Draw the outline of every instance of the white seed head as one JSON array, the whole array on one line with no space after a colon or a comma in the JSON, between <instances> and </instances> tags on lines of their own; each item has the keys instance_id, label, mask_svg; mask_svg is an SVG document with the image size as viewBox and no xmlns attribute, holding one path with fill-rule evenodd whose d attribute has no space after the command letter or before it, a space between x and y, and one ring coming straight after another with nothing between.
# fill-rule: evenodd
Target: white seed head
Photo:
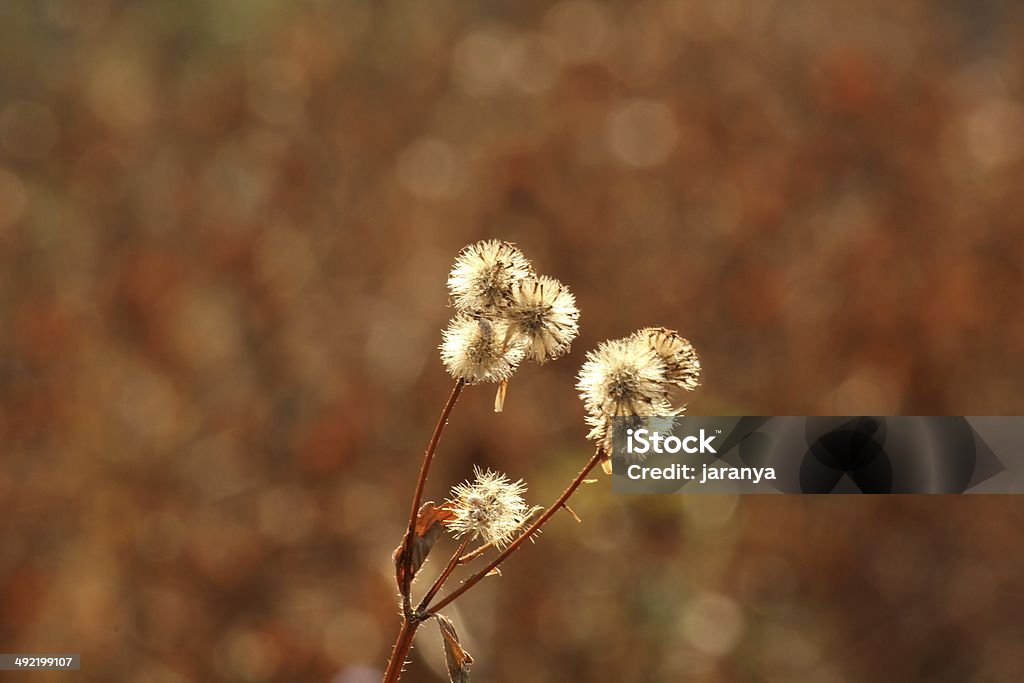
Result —
<instances>
[{"instance_id":1,"label":"white seed head","mask_svg":"<svg viewBox=\"0 0 1024 683\"><path fill-rule=\"evenodd\" d=\"M649 327L637 331L633 336L644 342L655 352L665 365L667 380L672 384L688 391L692 391L700 385L701 365L698 354L690 342L675 331L659 327Z\"/></svg>"},{"instance_id":2,"label":"white seed head","mask_svg":"<svg viewBox=\"0 0 1024 683\"><path fill-rule=\"evenodd\" d=\"M453 318L443 333L443 340L440 346L441 358L448 372L455 378L469 383L498 382L509 379L516 369L524 356L523 344L509 339L507 324L502 320L493 321L460 314Z\"/></svg>"},{"instance_id":3,"label":"white seed head","mask_svg":"<svg viewBox=\"0 0 1024 683\"><path fill-rule=\"evenodd\" d=\"M556 279L546 276L540 276L521 281L512 289L511 302L506 313L510 333L519 337L525 342L527 358L541 364L560 356L569 351L571 342L577 336L579 315L574 296L568 288Z\"/></svg>"},{"instance_id":4,"label":"white seed head","mask_svg":"<svg viewBox=\"0 0 1024 683\"><path fill-rule=\"evenodd\" d=\"M474 467L475 480L454 486L451 492L451 499L445 506L455 514L453 518L444 523L457 538L469 534L501 549L512 541L532 511L523 500L522 495L526 490L526 484L521 480L512 483L504 475Z\"/></svg>"},{"instance_id":5,"label":"white seed head","mask_svg":"<svg viewBox=\"0 0 1024 683\"><path fill-rule=\"evenodd\" d=\"M602 343L596 351L590 352L579 374L577 386L588 413L586 420L591 429L587 437L601 448L603 470L611 474L611 457L629 455L625 446L628 430L644 428L670 434L676 416L681 414L686 408L672 406L669 393L672 387L693 388L699 377L699 362L689 342L670 331L659 328L645 328L626 338Z\"/></svg>"},{"instance_id":6,"label":"white seed head","mask_svg":"<svg viewBox=\"0 0 1024 683\"><path fill-rule=\"evenodd\" d=\"M634 337L600 343L596 351L589 352L578 376L577 388L588 411L596 418L632 415L650 415L669 414L672 409L668 401L666 371L665 364L652 349Z\"/></svg>"},{"instance_id":7,"label":"white seed head","mask_svg":"<svg viewBox=\"0 0 1024 683\"><path fill-rule=\"evenodd\" d=\"M498 240L486 240L464 247L458 255L448 278L448 285L455 307L462 312L490 315L496 315L510 304L514 286L533 275L532 266L522 252L511 243Z\"/></svg>"}]
</instances>

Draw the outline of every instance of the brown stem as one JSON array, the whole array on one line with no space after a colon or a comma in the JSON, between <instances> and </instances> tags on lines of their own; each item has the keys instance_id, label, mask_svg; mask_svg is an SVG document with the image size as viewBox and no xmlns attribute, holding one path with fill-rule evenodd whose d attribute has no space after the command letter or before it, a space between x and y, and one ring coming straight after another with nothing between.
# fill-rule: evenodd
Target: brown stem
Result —
<instances>
[{"instance_id":1,"label":"brown stem","mask_svg":"<svg viewBox=\"0 0 1024 683\"><path fill-rule=\"evenodd\" d=\"M415 632L421 622L416 619L410 619L403 617L401 629L397 638L382 683L397 683L402 672L408 655L411 649Z\"/></svg>"},{"instance_id":2,"label":"brown stem","mask_svg":"<svg viewBox=\"0 0 1024 683\"><path fill-rule=\"evenodd\" d=\"M472 560L481 555L494 546L493 543L489 542L478 547L466 554L460 557L458 561L459 564L464 564Z\"/></svg>"},{"instance_id":3,"label":"brown stem","mask_svg":"<svg viewBox=\"0 0 1024 683\"><path fill-rule=\"evenodd\" d=\"M423 616L430 616L449 604L471 588L498 566L522 545L525 541L536 533L564 504L581 484L588 474L600 461L603 456L603 449L599 448L568 487L551 506L547 509L512 543L484 568L467 578L461 586L424 612L420 611Z\"/></svg>"},{"instance_id":4,"label":"brown stem","mask_svg":"<svg viewBox=\"0 0 1024 683\"><path fill-rule=\"evenodd\" d=\"M465 385L465 380L459 379L455 384L438 420L430 440L425 451L413 497L408 525L403 546L411 549L415 530L416 523L428 474L441 436L454 406L458 399ZM410 590L412 579L412 552L406 552L404 559L404 570L405 581L399 586L402 594L403 613L407 621L411 615L411 603Z\"/></svg>"},{"instance_id":5,"label":"brown stem","mask_svg":"<svg viewBox=\"0 0 1024 683\"><path fill-rule=\"evenodd\" d=\"M460 379L456 382L439 418L425 452L412 502L408 529L411 533L414 529L428 474L442 433L446 425L452 410L460 395L465 385L465 380Z\"/></svg>"},{"instance_id":6,"label":"brown stem","mask_svg":"<svg viewBox=\"0 0 1024 683\"><path fill-rule=\"evenodd\" d=\"M494 547L493 542L488 542L481 545L469 552L459 558L458 564L465 564L475 559ZM537 506L528 513L527 520L532 519L533 515L545 508ZM577 521L580 521L566 504L562 506L576 517ZM526 526L526 521L520 526Z\"/></svg>"},{"instance_id":7,"label":"brown stem","mask_svg":"<svg viewBox=\"0 0 1024 683\"><path fill-rule=\"evenodd\" d=\"M419 614L424 610L440 589L460 562L461 556L470 541L470 537L466 537L453 554L443 571L431 586L417 606L416 613Z\"/></svg>"}]
</instances>

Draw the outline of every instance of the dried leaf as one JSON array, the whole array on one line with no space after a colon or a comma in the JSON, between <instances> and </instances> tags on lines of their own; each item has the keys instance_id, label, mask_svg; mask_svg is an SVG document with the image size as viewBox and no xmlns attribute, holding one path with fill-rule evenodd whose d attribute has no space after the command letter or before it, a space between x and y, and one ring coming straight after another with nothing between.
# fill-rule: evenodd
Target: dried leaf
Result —
<instances>
[{"instance_id":1,"label":"dried leaf","mask_svg":"<svg viewBox=\"0 0 1024 683\"><path fill-rule=\"evenodd\" d=\"M423 536L434 528L436 524L455 518L454 512L446 507L438 507L432 502L427 502L422 505L418 514L415 528L417 535Z\"/></svg>"},{"instance_id":2,"label":"dried leaf","mask_svg":"<svg viewBox=\"0 0 1024 683\"><path fill-rule=\"evenodd\" d=\"M438 613L436 616L444 642L445 655L450 679L452 683L470 683L469 671L473 661L472 656L462 648L454 626L448 618Z\"/></svg>"},{"instance_id":3,"label":"dried leaf","mask_svg":"<svg viewBox=\"0 0 1024 683\"><path fill-rule=\"evenodd\" d=\"M498 385L495 397L494 408L494 412L498 413L502 412L507 393L508 384L508 380L502 380Z\"/></svg>"},{"instance_id":4,"label":"dried leaf","mask_svg":"<svg viewBox=\"0 0 1024 683\"><path fill-rule=\"evenodd\" d=\"M562 507L574 518L577 523L581 523L582 521L575 511L570 508L567 504L563 503Z\"/></svg>"},{"instance_id":5,"label":"dried leaf","mask_svg":"<svg viewBox=\"0 0 1024 683\"><path fill-rule=\"evenodd\" d=\"M408 537L404 538L402 543L396 550L393 557L396 565L396 577L399 589L403 597L407 595L413 579L421 568L432 548L443 533L443 522L453 517L453 513L445 507L437 507L432 501L422 505L419 511L410 545ZM405 573L407 565L411 572Z\"/></svg>"}]
</instances>

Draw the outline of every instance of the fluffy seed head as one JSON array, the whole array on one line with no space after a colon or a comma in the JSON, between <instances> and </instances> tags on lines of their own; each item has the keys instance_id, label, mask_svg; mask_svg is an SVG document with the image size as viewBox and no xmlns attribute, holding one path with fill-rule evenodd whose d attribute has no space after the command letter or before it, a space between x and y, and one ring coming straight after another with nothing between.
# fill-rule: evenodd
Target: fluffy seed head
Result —
<instances>
[{"instance_id":1,"label":"fluffy seed head","mask_svg":"<svg viewBox=\"0 0 1024 683\"><path fill-rule=\"evenodd\" d=\"M464 247L458 255L448 278L448 285L455 307L462 312L492 315L497 314L509 304L514 287L520 282L533 275L532 266L522 252L511 243L498 240L486 240Z\"/></svg>"},{"instance_id":2,"label":"fluffy seed head","mask_svg":"<svg viewBox=\"0 0 1024 683\"><path fill-rule=\"evenodd\" d=\"M594 418L606 418L628 415L667 415L673 411L668 401L665 364L652 349L634 337L600 343L596 351L589 352L578 376L577 387L588 410Z\"/></svg>"},{"instance_id":3,"label":"fluffy seed head","mask_svg":"<svg viewBox=\"0 0 1024 683\"><path fill-rule=\"evenodd\" d=\"M525 342L527 358L541 364L558 357L567 352L573 339L577 336L579 312L576 306L575 298L568 288L556 279L546 276L539 276L521 281L512 289L511 300L507 313L510 333L519 337Z\"/></svg>"},{"instance_id":4,"label":"fluffy seed head","mask_svg":"<svg viewBox=\"0 0 1024 683\"><path fill-rule=\"evenodd\" d=\"M510 482L504 475L474 467L475 480L457 485L452 489L451 499L445 506L454 513L454 517L444 523L457 538L469 534L499 548L504 548L513 538L532 512L521 496L527 490L523 481Z\"/></svg>"},{"instance_id":5,"label":"fluffy seed head","mask_svg":"<svg viewBox=\"0 0 1024 683\"><path fill-rule=\"evenodd\" d=\"M503 321L494 321L474 318L466 315L457 315L443 332L443 340L440 346L441 358L448 372L456 379L464 380L469 383L498 382L509 379L525 355L522 343L509 343L507 324Z\"/></svg>"},{"instance_id":6,"label":"fluffy seed head","mask_svg":"<svg viewBox=\"0 0 1024 683\"><path fill-rule=\"evenodd\" d=\"M611 457L626 455L625 440L630 427L670 433L676 416L685 411L685 406L676 407L671 404L669 392L674 386L691 390L699 384L700 362L691 344L673 331L662 328L644 328L626 338L602 343L595 352L590 352L579 374L577 386L588 412L586 422L592 428L587 437L600 446L603 455L601 464L606 473L611 473Z\"/></svg>"},{"instance_id":7,"label":"fluffy seed head","mask_svg":"<svg viewBox=\"0 0 1024 683\"><path fill-rule=\"evenodd\" d=\"M633 336L647 344L665 364L666 378L672 384L688 391L696 389L700 384L701 364L698 354L690 342L675 331L659 327L649 327L637 331Z\"/></svg>"}]
</instances>

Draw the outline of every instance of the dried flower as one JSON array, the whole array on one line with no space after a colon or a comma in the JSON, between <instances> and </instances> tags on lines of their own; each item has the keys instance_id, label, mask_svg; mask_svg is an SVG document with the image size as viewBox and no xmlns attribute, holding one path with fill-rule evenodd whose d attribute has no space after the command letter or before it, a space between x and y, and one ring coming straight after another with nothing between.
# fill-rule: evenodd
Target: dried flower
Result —
<instances>
[{"instance_id":1,"label":"dried flower","mask_svg":"<svg viewBox=\"0 0 1024 683\"><path fill-rule=\"evenodd\" d=\"M690 342L675 331L659 327L649 327L637 331L632 337L643 341L655 352L665 365L665 374L668 381L672 384L688 391L692 391L700 385L701 364L698 354Z\"/></svg>"},{"instance_id":2,"label":"dried flower","mask_svg":"<svg viewBox=\"0 0 1024 683\"><path fill-rule=\"evenodd\" d=\"M490 315L496 315L510 303L514 286L533 275L531 264L521 251L511 243L497 240L489 240L475 243L462 249L456 259L448 279L448 286L457 309L462 312Z\"/></svg>"},{"instance_id":3,"label":"dried flower","mask_svg":"<svg viewBox=\"0 0 1024 683\"><path fill-rule=\"evenodd\" d=\"M475 481L456 485L452 490L452 499L445 505L455 516L444 524L457 537L469 534L501 549L514 539L515 535L533 511L527 506L522 497L527 488L522 480L511 482L504 475L474 467Z\"/></svg>"},{"instance_id":4,"label":"dried flower","mask_svg":"<svg viewBox=\"0 0 1024 683\"><path fill-rule=\"evenodd\" d=\"M443 333L443 340L440 346L441 358L448 372L455 378L471 383L505 381L512 375L524 356L524 349L522 343L506 344L508 334L507 323L462 315L456 315Z\"/></svg>"},{"instance_id":5,"label":"dried flower","mask_svg":"<svg viewBox=\"0 0 1024 683\"><path fill-rule=\"evenodd\" d=\"M665 364L651 348L634 338L602 342L596 351L589 352L578 376L577 387L588 410L595 417L609 417L631 415L671 415L672 408L668 401L666 371Z\"/></svg>"},{"instance_id":6,"label":"dried flower","mask_svg":"<svg viewBox=\"0 0 1024 683\"><path fill-rule=\"evenodd\" d=\"M606 473L611 473L611 457L624 454L623 437L629 427L638 428L644 427L663 432L672 430L673 417L682 413L686 406L674 407L669 400L669 391L674 385L691 391L699 382L700 362L691 344L673 331L662 328L645 328L626 338L602 343L596 351L587 354L587 360L580 371L577 386L588 412L586 422L592 428L587 437L596 442L603 451L602 467Z\"/></svg>"},{"instance_id":7,"label":"dried flower","mask_svg":"<svg viewBox=\"0 0 1024 683\"><path fill-rule=\"evenodd\" d=\"M576 306L575 298L568 288L556 279L546 276L540 276L519 282L512 290L511 303L508 309L509 333L521 337L526 344L526 357L541 364L558 357L567 352L573 339L577 336L579 312Z\"/></svg>"}]
</instances>

